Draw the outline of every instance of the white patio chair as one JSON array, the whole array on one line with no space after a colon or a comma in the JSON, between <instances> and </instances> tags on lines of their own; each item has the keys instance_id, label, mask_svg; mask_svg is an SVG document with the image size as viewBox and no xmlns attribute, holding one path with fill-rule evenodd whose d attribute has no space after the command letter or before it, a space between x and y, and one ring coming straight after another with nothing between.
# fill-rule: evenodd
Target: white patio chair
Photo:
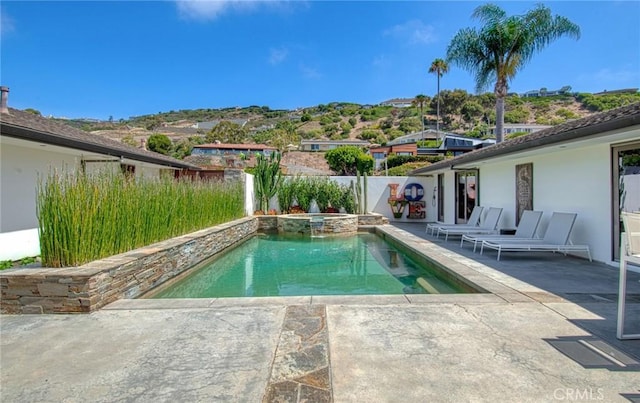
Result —
<instances>
[{"instance_id":1,"label":"white patio chair","mask_svg":"<svg viewBox=\"0 0 640 403\"><path fill-rule=\"evenodd\" d=\"M497 234L493 235L479 234L463 234L460 245L462 248L465 241L473 243L473 252L475 252L478 244L485 240L497 242L496 241L520 239L526 240L535 238L537 228L539 224L543 212L539 211L525 210L522 215L521 219L516 229L515 234L511 235L503 235Z\"/></svg>"},{"instance_id":2,"label":"white patio chair","mask_svg":"<svg viewBox=\"0 0 640 403\"><path fill-rule=\"evenodd\" d=\"M489 234L497 232L497 227L503 208L490 207L484 219L479 226L463 228L461 227L438 228L437 237L441 234L445 234L445 241L447 241L449 235L479 234Z\"/></svg>"},{"instance_id":3,"label":"white patio chair","mask_svg":"<svg viewBox=\"0 0 640 403\"><path fill-rule=\"evenodd\" d=\"M624 226L625 231L621 239L620 268L619 284L618 307L617 330L617 338L622 340L625 339L640 339L640 333L634 334L625 334L624 331L626 300L627 270L629 264L637 266L640 266L640 213L621 212L621 216Z\"/></svg>"},{"instance_id":4,"label":"white patio chair","mask_svg":"<svg viewBox=\"0 0 640 403\"><path fill-rule=\"evenodd\" d=\"M466 224L451 224L439 223L439 222L427 224L426 229L427 234L431 231L431 235L435 234L439 228L446 228L455 227L459 228L468 227L478 227L481 217L484 208L480 206L475 206Z\"/></svg>"},{"instance_id":5,"label":"white patio chair","mask_svg":"<svg viewBox=\"0 0 640 403\"><path fill-rule=\"evenodd\" d=\"M551 217L548 226L542 239L520 240L511 240L497 241L483 240L480 253L482 254L485 247L491 249L498 250L497 260L500 260L501 252L542 252L547 251L567 253L577 251L586 253L590 261L592 261L590 250L588 245L573 245L570 241L570 234L576 219L577 213L564 213L554 212Z\"/></svg>"}]
</instances>

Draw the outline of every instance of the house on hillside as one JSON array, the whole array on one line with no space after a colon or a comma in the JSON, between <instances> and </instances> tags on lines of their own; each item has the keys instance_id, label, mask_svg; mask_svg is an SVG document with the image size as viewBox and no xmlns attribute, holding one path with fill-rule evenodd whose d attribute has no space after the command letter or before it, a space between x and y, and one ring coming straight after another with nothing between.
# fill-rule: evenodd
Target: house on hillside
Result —
<instances>
[{"instance_id":1,"label":"house on hillside","mask_svg":"<svg viewBox=\"0 0 640 403\"><path fill-rule=\"evenodd\" d=\"M388 142L387 141L387 145L394 145L414 143L425 140L436 140L450 133L442 131L437 132L436 130L431 129L427 129L427 130L411 133L398 137Z\"/></svg>"},{"instance_id":2,"label":"house on hillside","mask_svg":"<svg viewBox=\"0 0 640 403\"><path fill-rule=\"evenodd\" d=\"M318 140L315 139L311 140L302 140L300 148L301 151L326 151L331 150L337 148L341 146L348 146L367 147L371 144L367 141L361 140Z\"/></svg>"},{"instance_id":3,"label":"house on hillside","mask_svg":"<svg viewBox=\"0 0 640 403\"><path fill-rule=\"evenodd\" d=\"M444 137L444 140L439 144L433 147L418 147L418 155L422 155L447 154L455 156L495 144L495 139L479 139L451 133L447 133Z\"/></svg>"},{"instance_id":4,"label":"house on hillside","mask_svg":"<svg viewBox=\"0 0 640 403\"><path fill-rule=\"evenodd\" d=\"M129 175L151 177L166 173L177 176L185 170L198 170L198 167L164 155L137 148L103 137L85 132L62 123L27 112L7 107L8 87L0 87L1 92L0 119L0 260L12 259L10 245L3 236L8 233L19 231L30 240L37 239L36 190L39 177L45 176L53 169L81 170L85 172L94 172L105 169L117 169Z\"/></svg>"},{"instance_id":5,"label":"house on hillside","mask_svg":"<svg viewBox=\"0 0 640 403\"><path fill-rule=\"evenodd\" d=\"M380 103L381 106L390 106L394 107L401 108L411 107L413 103L414 99L412 98L395 98L393 99L387 100Z\"/></svg>"},{"instance_id":6,"label":"house on hillside","mask_svg":"<svg viewBox=\"0 0 640 403\"><path fill-rule=\"evenodd\" d=\"M600 95L621 94L635 94L638 92L638 88L624 88L626 89L609 90L605 90L601 92L595 93L592 94L598 96Z\"/></svg>"},{"instance_id":7,"label":"house on hillside","mask_svg":"<svg viewBox=\"0 0 640 403\"><path fill-rule=\"evenodd\" d=\"M534 97L542 97L569 94L571 93L571 86L564 86L557 90L548 90L544 87L538 90L534 90L528 91L522 94L521 93L521 97L527 98Z\"/></svg>"},{"instance_id":8,"label":"house on hillside","mask_svg":"<svg viewBox=\"0 0 640 403\"><path fill-rule=\"evenodd\" d=\"M431 146L423 146L417 147L417 155L429 155L453 153L453 155L457 155L490 145L495 144L495 140L491 139L483 139L473 138L462 135L441 131L438 132L429 128L428 130L408 134L397 138L387 143L386 146L396 146L404 144L415 144L420 141L427 141L434 144ZM438 144L435 140L444 140Z\"/></svg>"},{"instance_id":9,"label":"house on hillside","mask_svg":"<svg viewBox=\"0 0 640 403\"><path fill-rule=\"evenodd\" d=\"M427 220L454 223L465 223L473 206L503 207L500 228L515 228L519 214L526 208L545 212L538 231L542 235L552 212L576 212L577 218L571 237L574 244L589 244L594 260L614 264L619 255L620 223L620 211L632 211L640 198L640 170L631 169L625 165L636 164L640 153L640 102L562 124L477 150L412 171L410 175L416 177L428 177L436 191L434 209L427 212Z\"/></svg>"},{"instance_id":10,"label":"house on hillside","mask_svg":"<svg viewBox=\"0 0 640 403\"><path fill-rule=\"evenodd\" d=\"M269 155L278 150L274 147L268 146L264 144L232 144L213 143L209 144L203 144L194 146L190 155L203 155L207 156L222 155L237 155L244 154L246 157L256 153L260 153L264 155Z\"/></svg>"},{"instance_id":11,"label":"house on hillside","mask_svg":"<svg viewBox=\"0 0 640 403\"><path fill-rule=\"evenodd\" d=\"M514 133L531 133L546 129L552 127L551 125L527 124L511 124L505 123L503 126L503 134L506 135ZM495 136L496 132L496 128L494 125L491 129L491 134Z\"/></svg>"},{"instance_id":12,"label":"house on hillside","mask_svg":"<svg viewBox=\"0 0 640 403\"><path fill-rule=\"evenodd\" d=\"M374 159L375 165L376 170L380 169L383 165L385 160L391 155L408 156L413 156L417 155L417 146L414 142L409 144L387 145L388 146L371 147L368 152Z\"/></svg>"}]
</instances>

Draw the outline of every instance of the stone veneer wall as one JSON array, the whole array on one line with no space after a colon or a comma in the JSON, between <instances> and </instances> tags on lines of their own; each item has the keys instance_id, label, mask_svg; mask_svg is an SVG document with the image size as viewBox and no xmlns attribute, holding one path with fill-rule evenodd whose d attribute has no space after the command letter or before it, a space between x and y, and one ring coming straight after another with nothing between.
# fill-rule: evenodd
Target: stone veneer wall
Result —
<instances>
[{"instance_id":1,"label":"stone veneer wall","mask_svg":"<svg viewBox=\"0 0 640 403\"><path fill-rule=\"evenodd\" d=\"M0 273L0 309L2 313L87 313L98 309L107 304L122 298L134 298L202 261L249 236L253 235L258 229L258 218L249 217L195 232L124 253L88 263L79 267L59 268L24 268L4 271Z\"/></svg>"},{"instance_id":2,"label":"stone veneer wall","mask_svg":"<svg viewBox=\"0 0 640 403\"><path fill-rule=\"evenodd\" d=\"M358 229L358 216L347 214L342 214L331 217L325 217L323 223L323 229L319 231L325 234L338 234L343 235L356 233ZM313 215L306 217L302 214L293 214L291 215L284 215L278 216L278 232L283 233L290 233L311 234L311 218Z\"/></svg>"},{"instance_id":3,"label":"stone veneer wall","mask_svg":"<svg viewBox=\"0 0 640 403\"><path fill-rule=\"evenodd\" d=\"M388 224L389 222L388 218L380 214L373 213L371 214L358 215L358 226L362 226L379 225Z\"/></svg>"},{"instance_id":4,"label":"stone veneer wall","mask_svg":"<svg viewBox=\"0 0 640 403\"><path fill-rule=\"evenodd\" d=\"M259 225L258 231L263 232L278 232L278 230L282 230L282 227L279 228L278 223L278 215L258 215ZM371 226L388 224L389 220L385 216L375 213L370 214L358 215L357 226ZM300 220L299 224L302 228L297 229L308 234L310 230L310 223L306 220ZM299 232L292 229L290 232Z\"/></svg>"},{"instance_id":5,"label":"stone veneer wall","mask_svg":"<svg viewBox=\"0 0 640 403\"><path fill-rule=\"evenodd\" d=\"M258 215L257 217L259 222L258 231L263 232L278 232L278 220L277 215Z\"/></svg>"}]
</instances>

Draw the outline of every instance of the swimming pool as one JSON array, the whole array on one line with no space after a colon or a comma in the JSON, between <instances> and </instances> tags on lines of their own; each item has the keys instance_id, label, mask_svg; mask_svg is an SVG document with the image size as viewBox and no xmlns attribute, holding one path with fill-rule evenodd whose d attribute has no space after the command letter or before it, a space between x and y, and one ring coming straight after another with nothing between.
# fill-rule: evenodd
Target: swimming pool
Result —
<instances>
[{"instance_id":1,"label":"swimming pool","mask_svg":"<svg viewBox=\"0 0 640 403\"><path fill-rule=\"evenodd\" d=\"M469 291L455 283L447 281L438 271L417 263L380 237L370 233L360 233L349 237L312 238L308 235L275 235L259 234L211 261L192 270L184 277L162 286L145 297L150 298L203 298L226 297L294 296L325 295L358 295L426 293L460 293Z\"/></svg>"}]
</instances>

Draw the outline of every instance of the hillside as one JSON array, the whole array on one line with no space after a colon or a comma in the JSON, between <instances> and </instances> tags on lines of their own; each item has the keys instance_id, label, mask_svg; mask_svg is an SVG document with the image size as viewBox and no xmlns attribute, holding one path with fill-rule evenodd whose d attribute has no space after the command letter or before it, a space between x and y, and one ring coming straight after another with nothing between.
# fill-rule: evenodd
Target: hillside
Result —
<instances>
[{"instance_id":1,"label":"hillside","mask_svg":"<svg viewBox=\"0 0 640 403\"><path fill-rule=\"evenodd\" d=\"M273 110L266 106L260 106L172 111L157 114L134 117L127 120L100 122L81 120L65 120L65 122L97 135L104 136L140 147L154 134L166 135L173 143L170 153L177 158L188 156L193 145L216 141L231 143L266 143L282 149L291 144L296 145L303 139L364 139L373 143L382 144L404 134L421 131L420 106L401 108L377 105L364 105L342 102L336 102L297 110ZM505 123L522 123L554 125L589 115L593 113L640 101L640 93L632 90L624 93L590 94L569 94L528 98L509 96L505 104ZM486 137L495 123L495 98L493 94L472 95L463 90L443 90L441 94L441 130L477 137ZM436 99L427 97L422 109L425 127L435 128L436 116Z\"/></svg>"}]
</instances>

